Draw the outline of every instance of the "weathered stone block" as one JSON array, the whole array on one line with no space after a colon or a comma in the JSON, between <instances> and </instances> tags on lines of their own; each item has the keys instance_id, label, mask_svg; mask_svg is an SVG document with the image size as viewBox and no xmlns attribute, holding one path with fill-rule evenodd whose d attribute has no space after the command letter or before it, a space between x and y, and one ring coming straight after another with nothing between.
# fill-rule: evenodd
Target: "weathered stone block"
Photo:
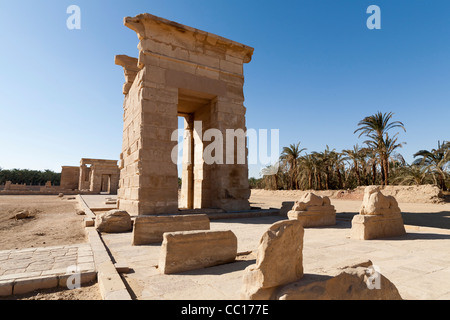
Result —
<instances>
[{"instance_id":1,"label":"weathered stone block","mask_svg":"<svg viewBox=\"0 0 450 320\"><path fill-rule=\"evenodd\" d=\"M96 217L95 224L96 229L100 232L111 233L121 233L131 231L132 227L131 217L126 211L120 210L112 210L105 213L100 214Z\"/></svg>"},{"instance_id":2,"label":"weathered stone block","mask_svg":"<svg viewBox=\"0 0 450 320\"><path fill-rule=\"evenodd\" d=\"M292 220L297 220L301 222L304 227L316 227L331 226L336 224L336 212L335 208L331 204L329 197L323 197L323 198L312 193L306 193L301 200L294 203L292 210L288 212L288 218Z\"/></svg>"},{"instance_id":3,"label":"weathered stone block","mask_svg":"<svg viewBox=\"0 0 450 320\"><path fill-rule=\"evenodd\" d=\"M287 217L288 212L292 210L293 206L296 203L293 201L285 201L287 202L282 202L282 205L280 209L280 216Z\"/></svg>"},{"instance_id":4,"label":"weathered stone block","mask_svg":"<svg viewBox=\"0 0 450 320\"><path fill-rule=\"evenodd\" d=\"M250 266L245 269L241 294L241 298L245 300L270 300L278 287L298 280L303 277L303 243L304 229L301 223L295 220L275 222L262 237L257 252L256 264Z\"/></svg>"},{"instance_id":5,"label":"weathered stone block","mask_svg":"<svg viewBox=\"0 0 450 320\"><path fill-rule=\"evenodd\" d=\"M210 221L207 215L175 215L173 216L141 216L137 217L134 223L133 234L133 245L143 245L161 242L163 241L163 233L169 232L203 230L210 230Z\"/></svg>"},{"instance_id":6,"label":"weathered stone block","mask_svg":"<svg viewBox=\"0 0 450 320\"><path fill-rule=\"evenodd\" d=\"M13 294L16 295L28 293L39 289L43 289L56 288L58 285L58 276L48 276L40 277L25 279L16 280L13 289Z\"/></svg>"},{"instance_id":7,"label":"weathered stone block","mask_svg":"<svg viewBox=\"0 0 450 320\"><path fill-rule=\"evenodd\" d=\"M304 228L320 227L331 226L336 225L336 216L334 208L333 210L325 211L290 211L288 214L289 219L293 220L297 220L301 222Z\"/></svg>"},{"instance_id":8,"label":"weathered stone block","mask_svg":"<svg viewBox=\"0 0 450 320\"><path fill-rule=\"evenodd\" d=\"M97 276L97 272L94 270L86 272L82 272L74 276L79 276L80 285L82 285L96 280ZM67 274L63 274L65 275L59 275L58 278L58 286L62 288L66 288L67 289L71 284L72 286L76 283L72 282L74 281L73 275Z\"/></svg>"},{"instance_id":9,"label":"weathered stone block","mask_svg":"<svg viewBox=\"0 0 450 320\"><path fill-rule=\"evenodd\" d=\"M334 277L326 276L310 276L312 279L305 278L297 282L285 286L279 289L277 296L277 300L402 300L402 299L395 285L380 273L376 272L370 261L370 266L364 265L358 265L344 269L341 273ZM315 279L313 278L320 278L324 280Z\"/></svg>"},{"instance_id":10,"label":"weathered stone block","mask_svg":"<svg viewBox=\"0 0 450 320\"><path fill-rule=\"evenodd\" d=\"M10 281L0 281L0 297L3 297L12 295L13 289L13 285L14 281L12 280L8 280Z\"/></svg>"},{"instance_id":11,"label":"weathered stone block","mask_svg":"<svg viewBox=\"0 0 450 320\"><path fill-rule=\"evenodd\" d=\"M396 200L393 196L386 196L381 193L379 186L369 186L365 188L363 202L360 211L360 215L382 215L397 214L401 212L401 211Z\"/></svg>"},{"instance_id":12,"label":"weathered stone block","mask_svg":"<svg viewBox=\"0 0 450 320\"><path fill-rule=\"evenodd\" d=\"M234 233L230 231L188 231L186 232L165 233L159 261L159 271L164 274L169 274L210 267L222 264L234 262L237 255L237 239Z\"/></svg>"},{"instance_id":13,"label":"weathered stone block","mask_svg":"<svg viewBox=\"0 0 450 320\"><path fill-rule=\"evenodd\" d=\"M397 214L388 216L378 215L357 215L353 218L352 223L351 238L359 240L369 240L374 239L394 237L400 236L406 234L406 232L401 214Z\"/></svg>"}]
</instances>

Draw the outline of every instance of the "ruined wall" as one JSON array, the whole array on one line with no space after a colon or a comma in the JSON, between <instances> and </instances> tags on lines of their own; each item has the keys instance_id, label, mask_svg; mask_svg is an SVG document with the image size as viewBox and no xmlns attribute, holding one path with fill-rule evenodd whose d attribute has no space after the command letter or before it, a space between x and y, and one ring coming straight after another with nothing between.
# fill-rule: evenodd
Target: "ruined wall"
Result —
<instances>
[{"instance_id":1,"label":"ruined wall","mask_svg":"<svg viewBox=\"0 0 450 320\"><path fill-rule=\"evenodd\" d=\"M62 168L61 175L61 180L60 185L62 189L73 190L74 190L78 189L79 185L79 183L80 167L67 166L63 166Z\"/></svg>"}]
</instances>

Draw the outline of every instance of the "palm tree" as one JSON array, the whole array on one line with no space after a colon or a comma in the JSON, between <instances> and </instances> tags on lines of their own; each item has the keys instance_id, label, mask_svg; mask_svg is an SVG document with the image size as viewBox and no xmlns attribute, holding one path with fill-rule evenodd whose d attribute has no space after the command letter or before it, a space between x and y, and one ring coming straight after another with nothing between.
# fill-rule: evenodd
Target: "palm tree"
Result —
<instances>
[{"instance_id":1,"label":"palm tree","mask_svg":"<svg viewBox=\"0 0 450 320\"><path fill-rule=\"evenodd\" d=\"M413 184L418 186L426 183L428 179L428 168L424 166L417 165L413 165L401 167L397 177L392 182L397 182L402 185L411 185Z\"/></svg>"},{"instance_id":2,"label":"palm tree","mask_svg":"<svg viewBox=\"0 0 450 320\"><path fill-rule=\"evenodd\" d=\"M301 174L300 178L302 181L304 176L304 180L307 180L307 189L312 190L313 188L313 178L315 170L315 162L313 156L310 154L306 154L306 155L301 157L299 161L299 165L301 169Z\"/></svg>"},{"instance_id":3,"label":"palm tree","mask_svg":"<svg viewBox=\"0 0 450 320\"><path fill-rule=\"evenodd\" d=\"M335 150L330 150L328 144L323 152L312 152L312 155L317 158L318 162L324 170L325 174L325 189L328 190L330 189L330 175L334 167L334 163L333 162Z\"/></svg>"},{"instance_id":4,"label":"palm tree","mask_svg":"<svg viewBox=\"0 0 450 320\"><path fill-rule=\"evenodd\" d=\"M372 185L376 185L377 177L377 163L378 165L377 153L373 150L370 148L365 148L365 154L367 158L367 164L372 167L371 168L372 174L371 179L371 183Z\"/></svg>"},{"instance_id":5,"label":"palm tree","mask_svg":"<svg viewBox=\"0 0 450 320\"><path fill-rule=\"evenodd\" d=\"M333 150L330 155L331 161L333 165L334 169L334 170L337 176L338 182L337 189L341 189L345 188L344 182L341 171L345 171L345 158L344 158L342 153L337 152Z\"/></svg>"},{"instance_id":6,"label":"palm tree","mask_svg":"<svg viewBox=\"0 0 450 320\"><path fill-rule=\"evenodd\" d=\"M406 133L406 130L403 123L399 121L391 121L394 114L392 112L388 113L383 113L379 112L374 115L366 117L358 123L359 128L354 133L360 132L359 138L364 135L368 138L364 143L377 152L384 175L384 184L388 186L389 170L389 152L393 147L397 148L401 146L401 144L396 144L397 141L396 136L399 134L397 133L391 138L389 138L388 132L395 128L402 128Z\"/></svg>"},{"instance_id":7,"label":"palm tree","mask_svg":"<svg viewBox=\"0 0 450 320\"><path fill-rule=\"evenodd\" d=\"M436 183L443 191L447 191L445 181L447 173L446 169L450 161L450 143L445 141L441 144L438 140L438 148L430 151L426 150L421 150L414 154L414 158L421 157L413 162L413 164L418 165L426 166L433 174L433 176L436 175L439 177L439 182L436 181Z\"/></svg>"},{"instance_id":8,"label":"palm tree","mask_svg":"<svg viewBox=\"0 0 450 320\"><path fill-rule=\"evenodd\" d=\"M265 182L266 187L268 185L270 190L278 190L278 181L279 163L274 164L276 165L269 165L264 168L260 171L263 176L263 179Z\"/></svg>"},{"instance_id":9,"label":"palm tree","mask_svg":"<svg viewBox=\"0 0 450 320\"><path fill-rule=\"evenodd\" d=\"M390 138L386 133L386 137L384 141L384 148L385 146L384 152L385 160L384 164L386 167L384 168L385 174L385 181L388 181L389 177L390 167L390 160L395 161L395 163L399 163L404 166L406 163L402 156L394 151L398 148L401 148L405 142L399 143L398 142L398 137Z\"/></svg>"},{"instance_id":10,"label":"palm tree","mask_svg":"<svg viewBox=\"0 0 450 320\"><path fill-rule=\"evenodd\" d=\"M342 151L342 152L346 157L343 159L353 162L353 166L357 179L358 186L362 185L360 172L359 171L359 161L361 157L361 150L358 145L357 143L353 148L354 149L347 149Z\"/></svg>"},{"instance_id":11,"label":"palm tree","mask_svg":"<svg viewBox=\"0 0 450 320\"><path fill-rule=\"evenodd\" d=\"M298 180L297 182L296 177L298 174L298 161L301 156L301 153L306 150L306 148L300 149L300 147L301 141L296 144L292 144L288 147L284 147L282 153L279 159L287 164L288 164L289 170L289 174L291 181L291 188L294 189L298 189Z\"/></svg>"}]
</instances>

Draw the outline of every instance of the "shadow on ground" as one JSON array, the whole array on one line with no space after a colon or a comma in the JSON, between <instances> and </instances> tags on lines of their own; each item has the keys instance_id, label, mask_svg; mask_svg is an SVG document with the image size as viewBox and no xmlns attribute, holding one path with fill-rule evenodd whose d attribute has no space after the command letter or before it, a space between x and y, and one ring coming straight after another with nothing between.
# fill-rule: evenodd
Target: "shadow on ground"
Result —
<instances>
[{"instance_id":1,"label":"shadow on ground","mask_svg":"<svg viewBox=\"0 0 450 320\"><path fill-rule=\"evenodd\" d=\"M217 266L201 269L183 272L181 273L175 273L178 275L201 276L206 275L221 275L243 270L249 266L256 263L256 258L251 260L239 260L235 262Z\"/></svg>"},{"instance_id":2,"label":"shadow on ground","mask_svg":"<svg viewBox=\"0 0 450 320\"><path fill-rule=\"evenodd\" d=\"M443 229L450 229L450 211L441 211L443 212L429 213L424 213L402 212L403 221L405 225L424 227L438 228ZM357 213L337 213L337 219L339 219L347 221L351 221Z\"/></svg>"},{"instance_id":3,"label":"shadow on ground","mask_svg":"<svg viewBox=\"0 0 450 320\"><path fill-rule=\"evenodd\" d=\"M429 213L416 213L406 212L402 213L403 218L405 225L412 225L417 226L438 228L445 229L450 229L450 211L441 211L443 212Z\"/></svg>"}]
</instances>

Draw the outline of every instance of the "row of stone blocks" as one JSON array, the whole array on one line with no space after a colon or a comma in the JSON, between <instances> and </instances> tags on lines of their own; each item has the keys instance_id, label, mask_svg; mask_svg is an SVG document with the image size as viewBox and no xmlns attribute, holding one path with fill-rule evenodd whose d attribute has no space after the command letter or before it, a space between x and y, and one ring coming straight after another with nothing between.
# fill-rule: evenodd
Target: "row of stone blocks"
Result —
<instances>
[{"instance_id":1,"label":"row of stone blocks","mask_svg":"<svg viewBox=\"0 0 450 320\"><path fill-rule=\"evenodd\" d=\"M132 225L130 216L125 211L113 210L97 217L96 226L98 231L111 233L133 231L133 245L147 245L157 243L162 243L158 269L164 274L169 274L198 269L229 263L235 261L237 254L237 238L232 231L210 231L210 219L206 214L190 215L144 216L138 216Z\"/></svg>"},{"instance_id":2,"label":"row of stone blocks","mask_svg":"<svg viewBox=\"0 0 450 320\"><path fill-rule=\"evenodd\" d=\"M400 209L395 198L391 196L387 196L383 195L378 186L368 186L365 190L363 202L360 210L360 214L355 216L352 221L351 239L366 240L400 236L406 233ZM321 197L311 193L306 193L299 201L283 203L280 214L286 214L290 220L299 220L304 228L315 227L321 227L332 226L336 224L336 211L328 197Z\"/></svg>"}]
</instances>

